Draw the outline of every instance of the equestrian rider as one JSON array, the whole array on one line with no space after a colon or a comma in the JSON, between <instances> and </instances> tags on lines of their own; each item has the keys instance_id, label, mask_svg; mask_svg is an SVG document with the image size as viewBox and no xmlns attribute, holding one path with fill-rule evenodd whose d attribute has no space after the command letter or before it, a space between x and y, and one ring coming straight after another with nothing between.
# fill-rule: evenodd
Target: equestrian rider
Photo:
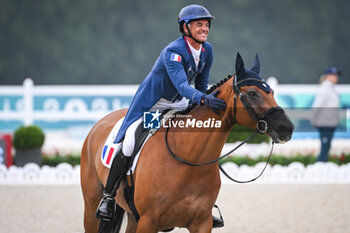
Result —
<instances>
[{"instance_id":1,"label":"equestrian rider","mask_svg":"<svg viewBox=\"0 0 350 233\"><path fill-rule=\"evenodd\" d=\"M162 51L151 71L140 85L133 99L114 142L117 143L123 141L122 146L112 163L105 189L104 196L96 212L96 217L105 220L110 220L112 217L115 203L116 187L118 187L123 176L128 169L130 157L134 148L134 134L137 127L142 121L144 111L162 111L169 109L183 110L187 108L188 104L188 100L199 105L206 105L216 113L225 109L226 105L224 101L215 97L214 93L208 94L204 94L208 87L210 69L212 64L213 58L212 46L206 42L212 20L214 18L205 7L198 5L188 5L181 10L179 14L178 21L180 31L183 35L179 38L168 45ZM213 217L213 227L219 227L223 226L223 222L220 218ZM194 87L191 86L191 81L194 81Z\"/></svg>"}]
</instances>

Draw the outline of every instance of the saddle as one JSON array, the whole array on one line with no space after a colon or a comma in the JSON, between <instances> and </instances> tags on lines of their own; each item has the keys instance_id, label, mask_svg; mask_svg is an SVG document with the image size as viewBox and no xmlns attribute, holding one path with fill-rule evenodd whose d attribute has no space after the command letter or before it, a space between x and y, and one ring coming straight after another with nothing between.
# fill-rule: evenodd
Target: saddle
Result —
<instances>
[{"instance_id":1,"label":"saddle","mask_svg":"<svg viewBox=\"0 0 350 233\"><path fill-rule=\"evenodd\" d=\"M158 130L157 128L147 129L146 130L143 126L143 120L138 126L135 132L135 144L133 152L132 151L131 161L130 165L132 165L134 161L134 160L148 137L154 135ZM163 121L167 121L168 119L172 118L177 111L175 110L168 109L164 111L160 117Z\"/></svg>"},{"instance_id":2,"label":"saddle","mask_svg":"<svg viewBox=\"0 0 350 233\"><path fill-rule=\"evenodd\" d=\"M124 197L130 209L134 215L137 222L140 219L139 215L135 206L134 199L134 183L132 175L132 171L131 169L134 163L134 161L139 152L147 138L151 135L151 136L156 133L158 129L145 129L143 126L143 120L138 126L135 132L135 145L131 158L128 170L130 171L130 186L127 181L126 183L126 187L124 189ZM163 112L161 116L162 119L166 121L174 115L177 111L175 110L169 110L171 109L163 111Z\"/></svg>"}]
</instances>

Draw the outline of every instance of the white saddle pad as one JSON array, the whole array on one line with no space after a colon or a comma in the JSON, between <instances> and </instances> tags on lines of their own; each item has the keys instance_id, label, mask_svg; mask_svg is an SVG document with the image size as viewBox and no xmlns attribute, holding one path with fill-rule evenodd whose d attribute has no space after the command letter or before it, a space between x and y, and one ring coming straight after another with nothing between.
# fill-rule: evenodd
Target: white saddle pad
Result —
<instances>
[{"instance_id":1,"label":"white saddle pad","mask_svg":"<svg viewBox=\"0 0 350 233\"><path fill-rule=\"evenodd\" d=\"M113 143L114 140L117 135L120 128L124 119L124 117L117 122L111 131L105 142L101 155L101 161L104 166L108 168L110 168L113 160L116 154L116 152L120 144L121 143ZM134 173L139 157L140 153L141 152L143 147L147 141L158 129L151 129L149 134L138 152L129 171L128 170L127 175ZM169 118L173 117L177 110L170 110L169 112L164 115L163 114L163 118L166 122Z\"/></svg>"},{"instance_id":2,"label":"white saddle pad","mask_svg":"<svg viewBox=\"0 0 350 233\"><path fill-rule=\"evenodd\" d=\"M111 131L105 142L101 155L101 161L104 166L108 168L110 168L113 160L116 154L116 152L120 144L121 143L113 143L114 140L117 135L120 128L124 119L124 117L117 122ZM149 134L139 151L134 160L130 170L127 172L127 175L130 175L130 171L131 169L131 173L133 173L136 167L140 153L144 145L149 138L150 136Z\"/></svg>"}]
</instances>

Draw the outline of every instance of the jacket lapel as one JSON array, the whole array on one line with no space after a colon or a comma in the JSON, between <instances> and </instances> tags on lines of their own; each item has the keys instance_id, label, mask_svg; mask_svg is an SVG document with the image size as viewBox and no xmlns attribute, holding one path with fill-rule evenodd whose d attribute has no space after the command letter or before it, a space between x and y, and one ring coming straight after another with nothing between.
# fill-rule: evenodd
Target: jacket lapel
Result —
<instances>
[{"instance_id":1,"label":"jacket lapel","mask_svg":"<svg viewBox=\"0 0 350 233\"><path fill-rule=\"evenodd\" d=\"M190 66L192 71L195 72L197 71L194 59L192 55L191 50L188 44L187 39L185 36L183 36L184 42L186 46L187 51L189 55L189 66ZM187 73L189 71L188 69Z\"/></svg>"},{"instance_id":2,"label":"jacket lapel","mask_svg":"<svg viewBox=\"0 0 350 233\"><path fill-rule=\"evenodd\" d=\"M205 65L205 57L204 53L205 53L204 45L202 45L202 50L200 56L200 61L199 65L198 70L197 72L201 73Z\"/></svg>"}]
</instances>

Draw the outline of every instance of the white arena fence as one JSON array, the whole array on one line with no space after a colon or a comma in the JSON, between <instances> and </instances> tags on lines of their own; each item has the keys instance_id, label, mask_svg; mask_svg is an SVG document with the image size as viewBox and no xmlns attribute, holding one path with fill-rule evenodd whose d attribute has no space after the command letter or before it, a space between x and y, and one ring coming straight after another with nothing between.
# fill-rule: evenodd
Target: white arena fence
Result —
<instances>
[{"instance_id":1,"label":"white arena fence","mask_svg":"<svg viewBox=\"0 0 350 233\"><path fill-rule=\"evenodd\" d=\"M85 138L86 134L79 132L79 128L87 127L91 128L93 124L112 111L128 107L138 87L137 85L35 85L32 79L28 78L24 80L23 85L11 86L0 86L0 132L12 132L22 124L26 125L37 124L46 131L59 130L71 130L75 131L75 137ZM296 123L297 129L302 133L301 137L306 138L311 135L304 132L307 128L311 133L315 133L313 128L303 126L298 128L298 121L303 122L303 120L309 120L310 111L306 110L311 107L314 96L318 89L318 85L302 85L278 84L277 79L271 77L266 80L275 91L276 100L279 105L285 108L290 116ZM350 84L340 84L335 87L340 95L341 105L344 113L342 117L350 124L350 108ZM336 136L343 138L350 138L350 132L336 132ZM349 131L350 127L343 123L342 127L345 127Z\"/></svg>"},{"instance_id":2,"label":"white arena fence","mask_svg":"<svg viewBox=\"0 0 350 233\"><path fill-rule=\"evenodd\" d=\"M302 163L295 162L287 166L282 166L278 165L272 166L268 165L263 175L258 180L253 182L253 184L350 184L350 164L343 165L339 166L333 163L323 163L319 162L305 167ZM36 164L31 163L21 167L12 166L8 168L2 164L0 164L0 185L80 185L80 166L72 166L66 163L62 163L55 167L43 166L41 167ZM229 162L223 165L223 168L234 178L240 180L248 180L258 175L264 167L265 163L260 163L255 166L251 167L245 165L239 166L233 163ZM221 173L222 183L225 184L236 184L229 180Z\"/></svg>"}]
</instances>

